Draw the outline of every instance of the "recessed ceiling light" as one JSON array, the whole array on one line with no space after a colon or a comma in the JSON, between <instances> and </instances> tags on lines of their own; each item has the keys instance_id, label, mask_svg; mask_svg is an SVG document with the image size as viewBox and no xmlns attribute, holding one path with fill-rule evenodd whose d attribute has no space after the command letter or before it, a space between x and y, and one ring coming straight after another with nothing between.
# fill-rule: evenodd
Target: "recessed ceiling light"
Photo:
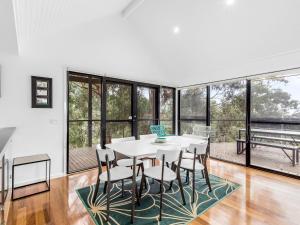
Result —
<instances>
[{"instance_id":1,"label":"recessed ceiling light","mask_svg":"<svg viewBox=\"0 0 300 225\"><path fill-rule=\"evenodd\" d=\"M175 34L179 34L180 32L180 27L179 26L175 26L174 28L173 26L173 33Z\"/></svg>"},{"instance_id":2,"label":"recessed ceiling light","mask_svg":"<svg viewBox=\"0 0 300 225\"><path fill-rule=\"evenodd\" d=\"M226 4L229 5L233 5L235 2L235 0L226 0Z\"/></svg>"}]
</instances>

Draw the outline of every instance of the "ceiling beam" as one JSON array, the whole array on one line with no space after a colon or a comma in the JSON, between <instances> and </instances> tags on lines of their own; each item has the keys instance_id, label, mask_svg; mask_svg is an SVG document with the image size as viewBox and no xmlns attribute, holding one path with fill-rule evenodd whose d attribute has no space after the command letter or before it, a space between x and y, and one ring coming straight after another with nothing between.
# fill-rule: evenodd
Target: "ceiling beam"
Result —
<instances>
[{"instance_id":1,"label":"ceiling beam","mask_svg":"<svg viewBox=\"0 0 300 225\"><path fill-rule=\"evenodd\" d=\"M133 0L122 10L121 14L124 19L127 19L136 9L137 11L137 8L141 6L145 0Z\"/></svg>"}]
</instances>

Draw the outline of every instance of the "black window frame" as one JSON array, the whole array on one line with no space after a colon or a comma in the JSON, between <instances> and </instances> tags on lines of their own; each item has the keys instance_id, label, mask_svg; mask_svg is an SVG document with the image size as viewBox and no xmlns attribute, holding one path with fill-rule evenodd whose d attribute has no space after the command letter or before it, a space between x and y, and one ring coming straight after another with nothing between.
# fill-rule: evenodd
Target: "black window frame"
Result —
<instances>
[{"instance_id":1,"label":"black window frame","mask_svg":"<svg viewBox=\"0 0 300 225\"><path fill-rule=\"evenodd\" d=\"M67 78L67 91L66 96L67 112L67 132L67 141L66 145L67 151L67 158L66 168L67 174L85 171L87 169L70 172L69 169L69 121L69 87L70 75L89 77L89 87L92 79L93 78L99 79L101 82L101 118L94 121L100 121L100 130L101 128L100 137L100 144L102 148L105 148L106 140L107 122L112 122L116 120L106 120L107 88L107 83L117 83L124 84L132 86L132 97L131 101L132 115L132 120L124 120L126 122L132 122L132 136L138 137L138 129L137 106L137 87L139 86L152 88L156 88L156 100L155 104L156 116L156 124L160 124L160 88L162 87L169 88L173 90L173 119L172 123L174 132L175 132L176 120L176 110L175 106L176 100L175 98L176 88L168 86L162 86L154 84L121 79L99 75L86 73L78 72L72 70L68 70L66 74ZM89 119L92 112L92 105L89 101L88 108ZM89 136L92 140L92 127L90 124L88 128ZM118 120L115 122L122 122L123 120ZM90 98L90 92L89 94L89 100ZM80 121L85 121L83 120L77 120Z\"/></svg>"},{"instance_id":2,"label":"black window frame","mask_svg":"<svg viewBox=\"0 0 300 225\"><path fill-rule=\"evenodd\" d=\"M244 77L239 77L235 79L227 79L219 81L212 82L200 84L197 86L206 86L207 90L206 107L206 126L211 126L210 101L210 88L213 84L222 82L223 83L242 79L246 81L246 94L245 98L246 102L246 110L245 125L246 131L245 135L246 139L246 145L245 164L242 164L221 159L210 157L220 161L224 161L229 163L236 164L247 167L256 169L281 175L298 179L300 179L300 176L286 172L283 172L251 164L251 123L258 123L277 124L300 125L300 122L294 121L271 121L273 120L264 121L256 119L251 120L251 85L252 77L257 77L257 76L269 74L279 72L285 72L292 69L287 70L283 70L260 74ZM177 111L177 129L178 135L182 135L181 130L180 121L188 121L190 122L195 121L202 121L204 120L190 119L182 119L180 116L180 93L181 89L186 88L192 88L197 85L193 85L189 86L180 87L177 92L177 106L178 104ZM208 147L210 149L210 139ZM300 69L300 68L292 68L295 69Z\"/></svg>"}]
</instances>

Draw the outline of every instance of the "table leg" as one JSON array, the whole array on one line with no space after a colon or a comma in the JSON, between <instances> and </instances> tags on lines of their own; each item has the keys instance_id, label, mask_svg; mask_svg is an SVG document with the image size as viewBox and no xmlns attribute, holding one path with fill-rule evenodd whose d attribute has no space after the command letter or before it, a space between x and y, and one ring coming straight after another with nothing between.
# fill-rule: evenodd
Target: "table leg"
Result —
<instances>
[{"instance_id":1,"label":"table leg","mask_svg":"<svg viewBox=\"0 0 300 225\"><path fill-rule=\"evenodd\" d=\"M14 169L15 169L13 164L12 166L12 192L11 199L14 200Z\"/></svg>"},{"instance_id":2,"label":"table leg","mask_svg":"<svg viewBox=\"0 0 300 225\"><path fill-rule=\"evenodd\" d=\"M49 161L49 171L48 169L49 173L49 192L51 188L51 158Z\"/></svg>"},{"instance_id":3,"label":"table leg","mask_svg":"<svg viewBox=\"0 0 300 225\"><path fill-rule=\"evenodd\" d=\"M134 223L135 209L135 197L136 189L135 191L136 187L136 157L133 157L133 170L132 185L132 206L131 219L131 223Z\"/></svg>"}]
</instances>

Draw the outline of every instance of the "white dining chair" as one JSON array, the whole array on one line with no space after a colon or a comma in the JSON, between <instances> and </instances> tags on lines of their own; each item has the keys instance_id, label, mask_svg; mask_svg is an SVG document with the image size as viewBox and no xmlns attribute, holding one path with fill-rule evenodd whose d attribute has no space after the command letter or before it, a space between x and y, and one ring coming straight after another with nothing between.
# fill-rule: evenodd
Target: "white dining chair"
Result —
<instances>
[{"instance_id":1,"label":"white dining chair","mask_svg":"<svg viewBox=\"0 0 300 225\"><path fill-rule=\"evenodd\" d=\"M116 166L115 159L116 159L113 150L109 149L97 149L96 152L98 164L98 173L95 191L92 201L95 202L98 194L99 189L100 181L104 181L105 182L103 190L103 194L107 193L106 197L107 199L106 220L109 221L110 203L110 197L112 185L110 184L115 183L121 181L122 183L122 198L124 195L124 180L127 179L132 179L133 175L133 171L130 168L121 166ZM105 162L106 164L106 171L102 171L102 163ZM139 198L137 190L137 185L136 187L136 191L137 203L140 204L139 202Z\"/></svg>"},{"instance_id":2,"label":"white dining chair","mask_svg":"<svg viewBox=\"0 0 300 225\"><path fill-rule=\"evenodd\" d=\"M200 140L208 140L208 137L204 136L202 136L191 134L184 134L182 135L183 137L194 138ZM193 159L194 157L193 153L191 153L187 150L189 149L185 149L184 153L183 151L183 157L181 158L186 159ZM200 159L201 161L201 158Z\"/></svg>"},{"instance_id":3,"label":"white dining chair","mask_svg":"<svg viewBox=\"0 0 300 225\"><path fill-rule=\"evenodd\" d=\"M192 175L192 188L193 192L192 201L194 204L195 192L195 174L197 170L202 172L203 171L205 179L210 191L212 190L211 187L207 168L208 148L208 143L206 140L204 143L198 144L190 144L189 149L188 147L188 152L193 154L194 155L193 159L182 159L180 167L179 163L175 162L176 166L177 165L182 169L186 170L187 172L187 180L189 180L189 174L191 171Z\"/></svg>"},{"instance_id":4,"label":"white dining chair","mask_svg":"<svg viewBox=\"0 0 300 225\"><path fill-rule=\"evenodd\" d=\"M157 134L148 134L144 135L140 135L140 140L147 140L151 139L155 140L157 138ZM150 159L153 167L154 165L155 167L156 156L154 153L153 155L149 155L143 158L144 159Z\"/></svg>"},{"instance_id":5,"label":"white dining chair","mask_svg":"<svg viewBox=\"0 0 300 225\"><path fill-rule=\"evenodd\" d=\"M140 199L142 194L143 188L143 183L145 182L146 178L150 178L154 179L160 183L160 204L159 208L160 208L159 218L160 222L162 218L162 214L163 190L163 184L166 180L166 182L170 182L170 186L173 181L177 180L179 185L180 190L182 199L184 205L186 204L184 195L183 188L180 176L180 168L182 156L182 151L180 150L175 149L173 150L158 150L156 156L157 159L161 161L160 165L152 167L145 169L144 174L143 172L140 188L139 197ZM166 166L167 162L172 167L170 168ZM175 164L176 160L178 165L176 168Z\"/></svg>"},{"instance_id":6,"label":"white dining chair","mask_svg":"<svg viewBox=\"0 0 300 225\"><path fill-rule=\"evenodd\" d=\"M121 158L123 159L118 159L116 163L118 164L116 165L127 167L132 167L133 165L133 159L129 158ZM117 138L113 138L111 141L114 145L114 143L118 143L132 141L136 140L134 136L130 136L132 137ZM137 159L136 164L138 167L138 174L140 170L140 169L144 170L143 162L139 159Z\"/></svg>"}]
</instances>

